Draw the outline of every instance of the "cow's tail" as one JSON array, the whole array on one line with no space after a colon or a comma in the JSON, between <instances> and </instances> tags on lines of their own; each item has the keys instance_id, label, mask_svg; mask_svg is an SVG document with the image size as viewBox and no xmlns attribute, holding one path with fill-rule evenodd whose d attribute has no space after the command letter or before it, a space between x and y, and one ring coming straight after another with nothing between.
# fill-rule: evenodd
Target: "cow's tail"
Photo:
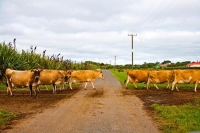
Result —
<instances>
[{"instance_id":1,"label":"cow's tail","mask_svg":"<svg viewBox=\"0 0 200 133\"><path fill-rule=\"evenodd\" d=\"M127 79L125 79L124 84L126 83Z\"/></svg>"}]
</instances>

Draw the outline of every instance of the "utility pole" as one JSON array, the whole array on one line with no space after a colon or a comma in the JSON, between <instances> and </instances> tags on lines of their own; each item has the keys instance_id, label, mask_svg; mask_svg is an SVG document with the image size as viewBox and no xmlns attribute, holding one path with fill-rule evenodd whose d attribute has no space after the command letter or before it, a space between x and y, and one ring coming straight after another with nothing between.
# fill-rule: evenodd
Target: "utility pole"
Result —
<instances>
[{"instance_id":1,"label":"utility pole","mask_svg":"<svg viewBox=\"0 0 200 133\"><path fill-rule=\"evenodd\" d=\"M137 34L135 35L131 34L129 34L127 35L132 37L132 70L133 68L133 36L137 36Z\"/></svg>"}]
</instances>

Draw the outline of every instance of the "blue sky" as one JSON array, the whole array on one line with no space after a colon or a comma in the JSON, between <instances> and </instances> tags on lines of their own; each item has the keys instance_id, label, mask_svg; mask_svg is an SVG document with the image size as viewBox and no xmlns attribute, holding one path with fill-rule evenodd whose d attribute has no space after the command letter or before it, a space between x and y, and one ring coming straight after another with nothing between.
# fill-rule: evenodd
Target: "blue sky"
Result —
<instances>
[{"instance_id":1,"label":"blue sky","mask_svg":"<svg viewBox=\"0 0 200 133\"><path fill-rule=\"evenodd\" d=\"M70 59L77 62L90 60L91 61L114 64L114 60L116 55L116 64L131 64L132 60L131 55L131 37L127 34L137 34L134 38L134 47L133 51L134 55L134 64L142 64L145 62L149 62L153 63L158 62L162 62L165 60L169 60L173 62L192 61L200 60L200 13L200 0L112 0L109 1L105 0L83 0L85 1L77 0L28 0L6 0L0 2L0 42L12 42L15 37L16 39L17 49L20 53L22 49L26 50L30 50L30 46L37 46L36 53L41 54L45 49L48 56L55 55L61 53L60 57L64 55L64 59Z\"/></svg>"}]
</instances>

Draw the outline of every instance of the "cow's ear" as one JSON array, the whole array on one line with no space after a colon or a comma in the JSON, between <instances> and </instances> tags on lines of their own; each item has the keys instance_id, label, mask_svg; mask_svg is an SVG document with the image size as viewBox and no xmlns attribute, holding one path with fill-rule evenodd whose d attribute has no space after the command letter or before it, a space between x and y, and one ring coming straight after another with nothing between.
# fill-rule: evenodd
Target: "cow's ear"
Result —
<instances>
[{"instance_id":1,"label":"cow's ear","mask_svg":"<svg viewBox=\"0 0 200 133\"><path fill-rule=\"evenodd\" d=\"M72 73L74 71L72 70L65 70L68 72Z\"/></svg>"}]
</instances>

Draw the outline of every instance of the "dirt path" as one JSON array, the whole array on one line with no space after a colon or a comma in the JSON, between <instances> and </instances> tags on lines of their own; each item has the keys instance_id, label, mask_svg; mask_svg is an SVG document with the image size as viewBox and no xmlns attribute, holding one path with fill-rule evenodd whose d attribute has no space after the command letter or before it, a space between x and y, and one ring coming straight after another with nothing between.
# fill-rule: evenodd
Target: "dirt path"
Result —
<instances>
[{"instance_id":1,"label":"dirt path","mask_svg":"<svg viewBox=\"0 0 200 133\"><path fill-rule=\"evenodd\" d=\"M107 132L120 133L124 132L129 133L140 133L144 132L153 133L160 132L157 128L155 124L142 108L143 108L143 104L141 100L134 95L122 95L124 90L121 85L113 76L108 70L103 71L106 80L97 79L94 84L97 89L93 90L89 82L86 90L82 89L72 97L72 98L60 101L55 107L45 110L41 113L36 114L30 118L23 120L18 124L15 125L13 129L6 130L5 132L14 133L39 133L37 132L44 133L78 133L76 132L85 133L96 133Z\"/></svg>"}]
</instances>

